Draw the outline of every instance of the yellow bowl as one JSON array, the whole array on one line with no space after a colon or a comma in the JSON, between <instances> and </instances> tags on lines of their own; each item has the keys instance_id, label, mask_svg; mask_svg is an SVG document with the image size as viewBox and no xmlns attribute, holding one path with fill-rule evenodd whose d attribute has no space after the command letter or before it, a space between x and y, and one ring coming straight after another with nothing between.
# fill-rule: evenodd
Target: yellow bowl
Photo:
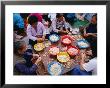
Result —
<instances>
[{"instance_id":1,"label":"yellow bowl","mask_svg":"<svg viewBox=\"0 0 110 88\"><path fill-rule=\"evenodd\" d=\"M59 62L68 62L70 59L70 57L68 53L66 52L60 52L59 54L58 52L57 58Z\"/></svg>"},{"instance_id":2,"label":"yellow bowl","mask_svg":"<svg viewBox=\"0 0 110 88\"><path fill-rule=\"evenodd\" d=\"M37 51L42 51L45 47L43 43L38 43L34 45L34 49Z\"/></svg>"}]
</instances>

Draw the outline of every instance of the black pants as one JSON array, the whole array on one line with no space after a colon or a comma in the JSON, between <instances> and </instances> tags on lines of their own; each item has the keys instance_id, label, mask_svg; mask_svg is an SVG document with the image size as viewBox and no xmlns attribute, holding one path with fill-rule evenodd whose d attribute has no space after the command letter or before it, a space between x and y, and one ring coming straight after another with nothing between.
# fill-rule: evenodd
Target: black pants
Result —
<instances>
[{"instance_id":1,"label":"black pants","mask_svg":"<svg viewBox=\"0 0 110 88\"><path fill-rule=\"evenodd\" d=\"M33 47L37 42L37 41L38 40L34 41L30 39L29 40L29 44Z\"/></svg>"},{"instance_id":2,"label":"black pants","mask_svg":"<svg viewBox=\"0 0 110 88\"><path fill-rule=\"evenodd\" d=\"M50 34L46 34L46 37L44 38L49 39Z\"/></svg>"}]
</instances>

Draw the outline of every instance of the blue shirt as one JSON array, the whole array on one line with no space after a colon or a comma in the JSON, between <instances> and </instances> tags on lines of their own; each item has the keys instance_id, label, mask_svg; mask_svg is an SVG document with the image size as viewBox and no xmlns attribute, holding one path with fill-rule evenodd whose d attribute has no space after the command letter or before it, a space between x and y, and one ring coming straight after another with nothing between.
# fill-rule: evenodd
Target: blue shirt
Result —
<instances>
[{"instance_id":1,"label":"blue shirt","mask_svg":"<svg viewBox=\"0 0 110 88\"><path fill-rule=\"evenodd\" d=\"M15 65L15 69L21 73L25 74L26 75L32 75L36 74L37 65L32 63L31 58L32 60L33 54L32 56L32 51L33 50L30 49L26 50L26 51L23 55L23 57L26 61L26 63L16 63Z\"/></svg>"},{"instance_id":2,"label":"blue shirt","mask_svg":"<svg viewBox=\"0 0 110 88\"><path fill-rule=\"evenodd\" d=\"M32 50L31 49L27 49L25 53L24 52L23 57L26 61L26 66L30 67L30 66L34 65L33 64L31 60L33 56L32 54Z\"/></svg>"},{"instance_id":3,"label":"blue shirt","mask_svg":"<svg viewBox=\"0 0 110 88\"><path fill-rule=\"evenodd\" d=\"M74 18L75 17L75 13L68 13L67 16L69 18Z\"/></svg>"},{"instance_id":4,"label":"blue shirt","mask_svg":"<svg viewBox=\"0 0 110 88\"><path fill-rule=\"evenodd\" d=\"M87 33L97 33L97 24L91 24L93 23L89 24L88 28L86 30Z\"/></svg>"},{"instance_id":5,"label":"blue shirt","mask_svg":"<svg viewBox=\"0 0 110 88\"><path fill-rule=\"evenodd\" d=\"M14 25L18 26L18 28L24 28L24 23L23 19L20 15L19 13L14 13L13 16L13 21Z\"/></svg>"},{"instance_id":6,"label":"blue shirt","mask_svg":"<svg viewBox=\"0 0 110 88\"><path fill-rule=\"evenodd\" d=\"M95 13L87 13L85 16L85 17L88 21L92 21L91 20L94 14L95 16Z\"/></svg>"},{"instance_id":7,"label":"blue shirt","mask_svg":"<svg viewBox=\"0 0 110 88\"><path fill-rule=\"evenodd\" d=\"M33 64L31 67L27 67L24 63L17 63L15 66L15 68L17 71L26 75L35 75L36 73L37 65Z\"/></svg>"}]
</instances>

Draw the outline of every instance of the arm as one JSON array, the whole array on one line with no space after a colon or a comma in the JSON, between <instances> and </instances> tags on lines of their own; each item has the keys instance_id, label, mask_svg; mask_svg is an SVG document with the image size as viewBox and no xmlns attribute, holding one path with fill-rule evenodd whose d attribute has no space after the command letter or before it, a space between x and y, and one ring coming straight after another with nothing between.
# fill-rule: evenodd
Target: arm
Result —
<instances>
[{"instance_id":1,"label":"arm","mask_svg":"<svg viewBox=\"0 0 110 88\"><path fill-rule=\"evenodd\" d=\"M97 33L91 33L90 35L94 37L97 37Z\"/></svg>"},{"instance_id":2,"label":"arm","mask_svg":"<svg viewBox=\"0 0 110 88\"><path fill-rule=\"evenodd\" d=\"M83 13L82 17L84 18L87 13Z\"/></svg>"},{"instance_id":3,"label":"arm","mask_svg":"<svg viewBox=\"0 0 110 88\"><path fill-rule=\"evenodd\" d=\"M27 35L29 38L30 39L34 41L38 40L37 39L36 37L32 36L31 30L32 30L28 25L27 30Z\"/></svg>"},{"instance_id":4,"label":"arm","mask_svg":"<svg viewBox=\"0 0 110 88\"><path fill-rule=\"evenodd\" d=\"M21 63L17 63L15 66L16 70L26 75L32 75L36 73L37 65L33 64L33 66L31 67L27 67L25 64Z\"/></svg>"},{"instance_id":5,"label":"arm","mask_svg":"<svg viewBox=\"0 0 110 88\"><path fill-rule=\"evenodd\" d=\"M84 62L85 63L84 59L85 61L86 54L85 53L81 53L81 56L80 67L81 70L85 70L83 67Z\"/></svg>"},{"instance_id":6,"label":"arm","mask_svg":"<svg viewBox=\"0 0 110 88\"><path fill-rule=\"evenodd\" d=\"M91 59L88 63L83 64L83 68L88 72L94 70L96 67L97 69L97 62L96 58Z\"/></svg>"},{"instance_id":7,"label":"arm","mask_svg":"<svg viewBox=\"0 0 110 88\"><path fill-rule=\"evenodd\" d=\"M40 56L36 61L31 67L27 67L25 64L21 63L17 63L15 66L16 70L17 70L22 73L28 75L32 75L36 74L37 66L37 65L41 60Z\"/></svg>"},{"instance_id":8,"label":"arm","mask_svg":"<svg viewBox=\"0 0 110 88\"><path fill-rule=\"evenodd\" d=\"M84 35L83 33L84 37L87 37L86 28L84 28Z\"/></svg>"},{"instance_id":9,"label":"arm","mask_svg":"<svg viewBox=\"0 0 110 88\"><path fill-rule=\"evenodd\" d=\"M85 27L87 28L84 28L84 37L93 36L93 37L97 37L97 33L87 33L87 31L89 27Z\"/></svg>"},{"instance_id":10,"label":"arm","mask_svg":"<svg viewBox=\"0 0 110 88\"><path fill-rule=\"evenodd\" d=\"M26 73L29 74L36 74L37 66L36 64L33 64L33 66L29 68L25 69Z\"/></svg>"},{"instance_id":11,"label":"arm","mask_svg":"<svg viewBox=\"0 0 110 88\"><path fill-rule=\"evenodd\" d=\"M85 36L83 37L94 36L92 37L97 37L97 33L87 33L83 35Z\"/></svg>"},{"instance_id":12,"label":"arm","mask_svg":"<svg viewBox=\"0 0 110 88\"><path fill-rule=\"evenodd\" d=\"M51 26L52 24L52 29L54 32L58 32L58 30L56 28L56 20L54 19L53 18L52 22Z\"/></svg>"},{"instance_id":13,"label":"arm","mask_svg":"<svg viewBox=\"0 0 110 88\"><path fill-rule=\"evenodd\" d=\"M45 40L46 33L46 29L42 23L41 24L41 28L43 31L42 41L43 40Z\"/></svg>"},{"instance_id":14,"label":"arm","mask_svg":"<svg viewBox=\"0 0 110 88\"><path fill-rule=\"evenodd\" d=\"M79 18L79 14L77 13L76 12L75 16L78 20Z\"/></svg>"}]
</instances>

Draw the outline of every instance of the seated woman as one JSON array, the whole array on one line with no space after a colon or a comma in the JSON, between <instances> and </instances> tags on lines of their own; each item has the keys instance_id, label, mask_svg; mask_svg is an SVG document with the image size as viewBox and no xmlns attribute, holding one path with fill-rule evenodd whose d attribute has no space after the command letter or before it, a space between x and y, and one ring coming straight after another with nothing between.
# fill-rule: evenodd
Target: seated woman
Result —
<instances>
[{"instance_id":1,"label":"seated woman","mask_svg":"<svg viewBox=\"0 0 110 88\"><path fill-rule=\"evenodd\" d=\"M92 20L91 18L91 23L89 25L85 30L84 28L84 32L83 36L90 44L92 49L93 48L96 52L97 50L96 46L97 48L97 15L93 15Z\"/></svg>"},{"instance_id":2,"label":"seated woman","mask_svg":"<svg viewBox=\"0 0 110 88\"><path fill-rule=\"evenodd\" d=\"M45 38L48 39L51 31L52 29L51 25L51 21L49 17L46 22L45 20L44 24L43 22L46 32L45 30L46 35Z\"/></svg>"},{"instance_id":3,"label":"seated woman","mask_svg":"<svg viewBox=\"0 0 110 88\"><path fill-rule=\"evenodd\" d=\"M33 46L35 45L33 44L36 44L38 42L44 41L45 37L46 33L45 35L45 30L46 30L44 26L41 22L39 22L37 17L35 16L29 16L28 21L29 25L28 23L27 29L26 32L27 30L27 35L29 38L29 44Z\"/></svg>"},{"instance_id":4,"label":"seated woman","mask_svg":"<svg viewBox=\"0 0 110 88\"><path fill-rule=\"evenodd\" d=\"M90 25L89 24L88 28L84 29L84 34L83 35L86 40L90 43L91 50L87 51L87 53L82 53L81 55L81 59L80 66L75 67L72 71L72 74L75 75L91 75L92 72L92 75L96 75L97 73L97 58L96 60L97 54L97 34L96 36L97 30L97 17L95 14L92 18ZM93 56L91 57L92 59L88 61L90 62L87 63L84 61L86 57L86 55Z\"/></svg>"},{"instance_id":5,"label":"seated woman","mask_svg":"<svg viewBox=\"0 0 110 88\"><path fill-rule=\"evenodd\" d=\"M23 58L22 59L23 62L18 61L21 59L16 58L14 58L15 69L19 72L25 75L32 75L36 74L37 66L38 62L42 61L41 60L41 59L38 54L34 54L31 49L26 49L26 45L24 41L18 41L14 43L14 52L17 58L18 55L19 58Z\"/></svg>"},{"instance_id":6,"label":"seated woman","mask_svg":"<svg viewBox=\"0 0 110 88\"><path fill-rule=\"evenodd\" d=\"M93 15L92 20L91 18L91 23L89 25L85 30L84 28L84 37L94 36L95 38L97 35L97 15Z\"/></svg>"},{"instance_id":7,"label":"seated woman","mask_svg":"<svg viewBox=\"0 0 110 88\"><path fill-rule=\"evenodd\" d=\"M19 40L26 36L26 32L22 27L21 29L16 25L14 25L14 37L15 41L17 38Z\"/></svg>"},{"instance_id":8,"label":"seated woman","mask_svg":"<svg viewBox=\"0 0 110 88\"><path fill-rule=\"evenodd\" d=\"M90 50L85 53L81 53L81 58L80 65L76 66L71 72L72 75L97 75L97 57L96 59L97 54L96 56L97 52L95 51L92 52L92 50ZM90 55L93 57L89 60L90 61L86 63L85 61L86 57L86 55ZM92 54L93 54L93 55L92 56Z\"/></svg>"},{"instance_id":9,"label":"seated woman","mask_svg":"<svg viewBox=\"0 0 110 88\"><path fill-rule=\"evenodd\" d=\"M56 17L56 19L52 20L52 31L58 33L68 33L69 32L67 28L66 30L66 22L64 16L63 18L63 14L57 14Z\"/></svg>"}]
</instances>

